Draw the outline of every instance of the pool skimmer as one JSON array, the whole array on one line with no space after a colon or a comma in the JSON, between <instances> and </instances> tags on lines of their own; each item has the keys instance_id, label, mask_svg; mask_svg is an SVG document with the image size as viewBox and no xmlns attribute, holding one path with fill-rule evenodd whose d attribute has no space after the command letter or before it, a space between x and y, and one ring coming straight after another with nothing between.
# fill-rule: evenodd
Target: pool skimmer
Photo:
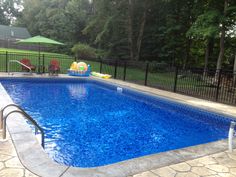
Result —
<instances>
[{"instance_id":1,"label":"pool skimmer","mask_svg":"<svg viewBox=\"0 0 236 177\"><path fill-rule=\"evenodd\" d=\"M117 91L118 93L122 93L123 92L123 88L119 87L117 87Z\"/></svg>"}]
</instances>

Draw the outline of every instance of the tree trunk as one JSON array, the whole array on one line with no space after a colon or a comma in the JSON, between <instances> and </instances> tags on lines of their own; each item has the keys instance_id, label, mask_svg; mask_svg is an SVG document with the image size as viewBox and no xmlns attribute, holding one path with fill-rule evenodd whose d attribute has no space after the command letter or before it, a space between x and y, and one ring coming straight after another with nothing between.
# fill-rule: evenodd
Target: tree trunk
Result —
<instances>
[{"instance_id":1,"label":"tree trunk","mask_svg":"<svg viewBox=\"0 0 236 177\"><path fill-rule=\"evenodd\" d=\"M133 0L129 0L128 3L129 3L128 5L129 9L128 20L128 38L130 49L130 59L133 60L134 60L134 38L133 34L134 36L133 31Z\"/></svg>"},{"instance_id":2,"label":"tree trunk","mask_svg":"<svg viewBox=\"0 0 236 177\"><path fill-rule=\"evenodd\" d=\"M223 21L221 30L220 45L220 51L217 62L217 65L215 77L217 79L222 66L222 63L224 55L225 47L224 48L225 37L225 33L226 29L225 24ZM226 12L228 5L228 0L225 0L224 3L224 16L226 16Z\"/></svg>"},{"instance_id":3,"label":"tree trunk","mask_svg":"<svg viewBox=\"0 0 236 177\"><path fill-rule=\"evenodd\" d=\"M233 72L233 86L236 87L236 51L235 53L234 65Z\"/></svg>"},{"instance_id":4,"label":"tree trunk","mask_svg":"<svg viewBox=\"0 0 236 177\"><path fill-rule=\"evenodd\" d=\"M190 38L187 38L186 43L186 49L185 60L183 64L183 68L185 71L186 66L188 65L190 54L191 40Z\"/></svg>"},{"instance_id":5,"label":"tree trunk","mask_svg":"<svg viewBox=\"0 0 236 177\"><path fill-rule=\"evenodd\" d=\"M217 62L217 68L215 69L220 70L222 66L222 61L224 56L224 52L225 48L224 49L225 34L225 25L222 25L221 35L220 42L220 51Z\"/></svg>"},{"instance_id":6,"label":"tree trunk","mask_svg":"<svg viewBox=\"0 0 236 177\"><path fill-rule=\"evenodd\" d=\"M185 44L186 42L185 46L186 44L185 51L185 59L183 65L183 69L185 70L189 63L190 55L191 42L192 42L190 37L186 37ZM188 18L186 25L186 28L189 29L192 25L193 22L192 17L192 10L193 6L192 1L188 0L186 2L187 8L186 15Z\"/></svg>"},{"instance_id":7,"label":"tree trunk","mask_svg":"<svg viewBox=\"0 0 236 177\"><path fill-rule=\"evenodd\" d=\"M208 65L210 53L210 39L207 39L207 41L205 55L204 70L203 76L206 76L207 74L208 69Z\"/></svg>"},{"instance_id":8,"label":"tree trunk","mask_svg":"<svg viewBox=\"0 0 236 177\"><path fill-rule=\"evenodd\" d=\"M135 57L136 60L138 61L140 58L140 54L142 42L144 32L146 21L148 6L148 0L146 0L145 3L145 5L143 15L141 21L141 23L139 33L137 41L137 51Z\"/></svg>"}]
</instances>

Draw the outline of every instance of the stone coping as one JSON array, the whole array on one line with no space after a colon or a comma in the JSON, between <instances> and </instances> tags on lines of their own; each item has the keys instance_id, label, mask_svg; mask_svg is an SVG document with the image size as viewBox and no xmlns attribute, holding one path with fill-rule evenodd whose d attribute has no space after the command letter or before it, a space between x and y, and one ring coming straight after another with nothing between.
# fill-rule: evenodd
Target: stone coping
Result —
<instances>
[{"instance_id":1,"label":"stone coping","mask_svg":"<svg viewBox=\"0 0 236 177\"><path fill-rule=\"evenodd\" d=\"M185 161L190 160L219 152L225 151L227 148L227 140L223 140L205 144L174 150L151 155L141 157L112 164L104 166L93 168L80 168L70 167L63 165L57 163L50 159L38 142L24 119L14 116L14 118L11 117L7 121L8 129L14 145L20 160L25 167L30 171L39 176L48 177L106 177L123 177L136 174L145 171ZM0 84L0 94L1 102L0 106L2 107L13 102L3 87ZM113 80L109 80L110 83Z\"/></svg>"}]
</instances>

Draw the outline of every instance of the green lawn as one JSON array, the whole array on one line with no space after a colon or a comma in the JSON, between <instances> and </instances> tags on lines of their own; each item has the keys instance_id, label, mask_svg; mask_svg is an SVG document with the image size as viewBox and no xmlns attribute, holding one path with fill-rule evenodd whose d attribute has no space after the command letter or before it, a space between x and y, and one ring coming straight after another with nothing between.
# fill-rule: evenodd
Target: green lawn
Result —
<instances>
[{"instance_id":1,"label":"green lawn","mask_svg":"<svg viewBox=\"0 0 236 177\"><path fill-rule=\"evenodd\" d=\"M39 52L37 51L24 50L14 49L0 48L0 53L4 53L6 52L20 54L27 54L25 53L29 54L33 54L38 55ZM50 55L64 56L68 57L67 55L55 53L47 52L41 52L41 54Z\"/></svg>"},{"instance_id":2,"label":"green lawn","mask_svg":"<svg viewBox=\"0 0 236 177\"><path fill-rule=\"evenodd\" d=\"M19 60L23 58L27 58L31 60L31 63L37 66L39 63L39 57L37 51L32 51L12 49L8 49L0 48L0 71L6 71L6 50L8 53L7 60ZM175 73L173 72L157 72L155 73L148 73L148 78L147 83L152 86L167 87L173 89ZM47 67L49 64L51 59L55 58L59 60L63 73L65 73L70 66L73 61L74 61L74 57L62 54L45 52L41 52L40 66L43 62L42 56L44 53L44 61L45 69L47 72ZM126 80L129 81L144 84L145 76L145 67L141 68L136 68L127 66L126 75ZM114 65L103 64L102 68L102 72L108 74L114 75L115 69ZM100 72L100 62L82 60L91 65L93 71ZM188 84L193 85L200 85L195 80L179 79L178 85L184 85ZM123 79L124 68L123 67L117 67L117 79ZM21 71L21 67L16 64L12 63L11 68L15 71Z\"/></svg>"},{"instance_id":3,"label":"green lawn","mask_svg":"<svg viewBox=\"0 0 236 177\"><path fill-rule=\"evenodd\" d=\"M191 75L186 75L186 77L180 78L178 78L177 83L177 89L182 92L187 92L188 90L189 94L200 93L208 91L209 92L213 92L215 88L207 87L206 88L207 83L203 82L204 81L198 79L200 75L196 74L189 74ZM174 71L157 72L153 73L149 72L148 74L147 85L149 86L161 88L173 91L174 87L175 79L175 71L173 70ZM145 68L136 68L127 66L126 72L126 76L125 80L129 82L132 82L144 85L145 81ZM114 78L115 70L115 66L113 65L103 64L102 67L102 73L111 74ZM98 72L100 71L100 62L98 62L84 61L92 66L92 70ZM124 68L122 67L117 67L117 73L116 78L122 80L123 80L124 76Z\"/></svg>"},{"instance_id":4,"label":"green lawn","mask_svg":"<svg viewBox=\"0 0 236 177\"><path fill-rule=\"evenodd\" d=\"M185 93L192 95L205 95L206 97L210 96L215 93L215 88L210 87L206 87L207 83L205 83L201 80L197 79L199 75L190 74L182 78L178 78L177 85L177 91ZM10 49L6 49L0 48L0 71L5 73L6 69L6 50L8 53L7 60L19 60L23 58L27 58L30 59L32 64L38 66L39 64L39 57L37 51L30 51ZM174 87L175 71L166 71L164 72L155 72L153 73L149 72L148 75L147 85L150 86L160 88L167 90L173 91ZM47 72L47 67L49 64L51 59L55 58L55 59L59 60L61 68L61 73L67 73L67 69L69 68L71 64L74 60L74 57L62 54L45 52L40 53L44 55L44 60L45 72ZM145 64L142 68L138 67L127 66L126 73L126 81L140 84L144 85L145 75ZM114 78L115 66L108 64L103 64L102 69L102 73L111 74ZM100 72L100 62L82 60L91 65L92 71ZM124 76L124 67L120 65L117 69L117 79L123 80ZM11 71L21 71L21 66L15 63L11 63L10 67ZM42 55L41 54L40 65L42 65L43 61Z\"/></svg>"},{"instance_id":5,"label":"green lawn","mask_svg":"<svg viewBox=\"0 0 236 177\"><path fill-rule=\"evenodd\" d=\"M178 93L181 93L194 96L200 97L206 99L214 100L217 91L216 87L215 87L201 79L202 74L198 74L189 72L184 72L179 71L179 73L177 81L177 85L176 89ZM174 70L172 71L159 72L151 73L149 71L148 76L147 85L153 87L160 88L166 90L173 91L174 89L175 77L175 72ZM144 85L145 75L145 69L131 67L127 67L126 72L126 81L129 82L137 83L143 85ZM114 65L109 65L103 64L102 69L102 73L104 73L111 74L114 78L115 69ZM93 72L94 71L100 72L100 62L98 62L84 61L91 64ZM124 67L117 67L117 79L123 80L124 71ZM219 99L223 102L227 102L227 97L223 98L225 93L221 88L219 95Z\"/></svg>"},{"instance_id":6,"label":"green lawn","mask_svg":"<svg viewBox=\"0 0 236 177\"><path fill-rule=\"evenodd\" d=\"M56 59L60 61L61 68L61 72L66 73L71 64L74 60L74 57L69 56L67 55L55 53L45 52L41 52L40 63L39 62L39 53L36 51L19 50L15 49L10 49L0 48L0 71L2 72L6 71L6 65L7 65L6 61L13 60L20 60L24 58L29 58L32 64L37 66L39 65L43 65L43 60L44 62L45 70L47 73L47 69L51 59ZM10 71L16 71L14 72L21 71L21 66L15 63L11 63L10 66Z\"/></svg>"}]
</instances>

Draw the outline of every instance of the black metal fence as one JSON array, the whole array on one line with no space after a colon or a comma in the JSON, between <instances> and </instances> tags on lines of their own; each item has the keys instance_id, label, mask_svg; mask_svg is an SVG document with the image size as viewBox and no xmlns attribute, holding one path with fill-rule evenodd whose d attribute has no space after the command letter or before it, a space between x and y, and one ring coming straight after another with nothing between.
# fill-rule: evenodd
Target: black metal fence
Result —
<instances>
[{"instance_id":1,"label":"black metal fence","mask_svg":"<svg viewBox=\"0 0 236 177\"><path fill-rule=\"evenodd\" d=\"M92 66L92 71L113 75L112 78L147 86L192 96L199 98L234 105L236 105L236 75L233 71L219 70L221 71L211 70L205 71L201 68L191 68L183 69L179 67L172 66L162 63L154 63L127 61L116 60L96 59L83 60ZM4 52L0 52L0 72L8 72L8 69L12 72L22 72L22 67L16 63L11 63L9 68L7 63L11 60L17 60L19 61L24 58L28 58L31 62L31 64L36 66L37 68L36 72L40 74L48 72L48 66L51 59L57 59L60 63L61 73L66 73L72 62L76 59L66 55L60 55L44 54L39 56L38 54L24 54L26 53L19 54Z\"/></svg>"},{"instance_id":2,"label":"black metal fence","mask_svg":"<svg viewBox=\"0 0 236 177\"><path fill-rule=\"evenodd\" d=\"M219 102L227 104L236 105L236 72L224 70L218 70L220 71L212 70L205 71L201 68L191 68L183 69L180 67L172 66L162 63L156 63L138 62L130 61L108 60L94 60L86 61L96 68L92 69L101 73L106 73L112 75L114 79L117 79L143 85L170 91L208 100Z\"/></svg>"},{"instance_id":3,"label":"black metal fence","mask_svg":"<svg viewBox=\"0 0 236 177\"><path fill-rule=\"evenodd\" d=\"M22 66L17 63L11 62L9 64L9 61L11 61L15 60L20 61L23 59L29 59L31 64L37 67L35 72L40 74L43 73L47 73L48 71L48 67L52 59L57 59L60 63L61 69L61 73L66 73L68 68L75 59L74 57L66 56L68 55L50 54L44 54L26 53L16 53L4 52L0 52L0 72L10 72L21 72L22 70Z\"/></svg>"}]
</instances>

